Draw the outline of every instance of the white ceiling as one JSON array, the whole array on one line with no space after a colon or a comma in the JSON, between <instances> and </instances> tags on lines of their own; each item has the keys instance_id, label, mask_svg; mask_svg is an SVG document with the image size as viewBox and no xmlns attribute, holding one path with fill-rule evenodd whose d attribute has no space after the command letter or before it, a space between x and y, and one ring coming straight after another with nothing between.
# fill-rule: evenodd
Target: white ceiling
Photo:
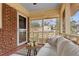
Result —
<instances>
[{"instance_id":1,"label":"white ceiling","mask_svg":"<svg viewBox=\"0 0 79 59\"><path fill-rule=\"evenodd\" d=\"M31 12L34 11L38 11L51 9L55 9L57 7L61 5L58 3L37 3L37 5L33 5L33 3L21 3L21 5L29 11Z\"/></svg>"}]
</instances>

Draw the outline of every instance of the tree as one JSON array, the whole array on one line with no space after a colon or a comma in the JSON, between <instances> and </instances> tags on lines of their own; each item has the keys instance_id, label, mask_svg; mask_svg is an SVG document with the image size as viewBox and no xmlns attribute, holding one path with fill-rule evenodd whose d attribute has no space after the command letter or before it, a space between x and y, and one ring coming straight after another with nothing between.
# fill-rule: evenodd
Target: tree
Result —
<instances>
[{"instance_id":1,"label":"tree","mask_svg":"<svg viewBox=\"0 0 79 59\"><path fill-rule=\"evenodd\" d=\"M33 27L40 27L40 24L37 22L32 22L31 25Z\"/></svg>"},{"instance_id":2,"label":"tree","mask_svg":"<svg viewBox=\"0 0 79 59\"><path fill-rule=\"evenodd\" d=\"M76 32L76 24L77 22L73 20L72 22L71 20L71 32L74 33Z\"/></svg>"},{"instance_id":3,"label":"tree","mask_svg":"<svg viewBox=\"0 0 79 59\"><path fill-rule=\"evenodd\" d=\"M49 22L44 21L43 24L46 26L50 25L47 23Z\"/></svg>"}]
</instances>

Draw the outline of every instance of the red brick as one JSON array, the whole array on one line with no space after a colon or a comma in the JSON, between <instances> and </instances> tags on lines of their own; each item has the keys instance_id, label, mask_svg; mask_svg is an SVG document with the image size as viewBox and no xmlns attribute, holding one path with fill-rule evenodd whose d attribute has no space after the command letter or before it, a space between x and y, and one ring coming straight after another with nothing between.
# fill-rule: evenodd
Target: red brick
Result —
<instances>
[{"instance_id":1,"label":"red brick","mask_svg":"<svg viewBox=\"0 0 79 59\"><path fill-rule=\"evenodd\" d=\"M0 48L3 50L0 51L0 55L3 55L7 53L11 53L11 51L15 48L16 50L16 39L17 31L16 33L17 27L17 11L13 8L9 6L6 4L2 4L2 29L0 29ZM14 38L13 40L11 39Z\"/></svg>"}]
</instances>

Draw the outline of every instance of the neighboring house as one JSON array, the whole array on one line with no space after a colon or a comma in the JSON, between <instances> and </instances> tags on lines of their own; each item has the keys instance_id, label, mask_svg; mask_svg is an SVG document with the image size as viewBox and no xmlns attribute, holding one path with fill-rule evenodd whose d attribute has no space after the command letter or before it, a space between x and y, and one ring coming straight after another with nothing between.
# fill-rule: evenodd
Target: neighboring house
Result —
<instances>
[{"instance_id":1,"label":"neighboring house","mask_svg":"<svg viewBox=\"0 0 79 59\"><path fill-rule=\"evenodd\" d=\"M49 26L44 26L44 31L51 31L51 27Z\"/></svg>"},{"instance_id":2,"label":"neighboring house","mask_svg":"<svg viewBox=\"0 0 79 59\"><path fill-rule=\"evenodd\" d=\"M76 31L78 35L79 33L79 24L76 24Z\"/></svg>"}]
</instances>

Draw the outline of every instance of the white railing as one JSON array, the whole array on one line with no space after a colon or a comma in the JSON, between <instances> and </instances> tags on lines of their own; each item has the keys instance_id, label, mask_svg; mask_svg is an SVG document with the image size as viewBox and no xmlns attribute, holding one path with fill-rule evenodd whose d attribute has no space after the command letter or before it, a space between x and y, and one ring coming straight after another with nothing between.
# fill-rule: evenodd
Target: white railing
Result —
<instances>
[{"instance_id":1,"label":"white railing","mask_svg":"<svg viewBox=\"0 0 79 59\"><path fill-rule=\"evenodd\" d=\"M40 31L38 32L30 32L30 41L35 41L40 44L42 44L46 43L47 38L52 36L55 35L55 31L43 31L45 32Z\"/></svg>"},{"instance_id":2,"label":"white railing","mask_svg":"<svg viewBox=\"0 0 79 59\"><path fill-rule=\"evenodd\" d=\"M68 34L63 33L59 34L70 40L79 45L79 35L69 34Z\"/></svg>"}]
</instances>

